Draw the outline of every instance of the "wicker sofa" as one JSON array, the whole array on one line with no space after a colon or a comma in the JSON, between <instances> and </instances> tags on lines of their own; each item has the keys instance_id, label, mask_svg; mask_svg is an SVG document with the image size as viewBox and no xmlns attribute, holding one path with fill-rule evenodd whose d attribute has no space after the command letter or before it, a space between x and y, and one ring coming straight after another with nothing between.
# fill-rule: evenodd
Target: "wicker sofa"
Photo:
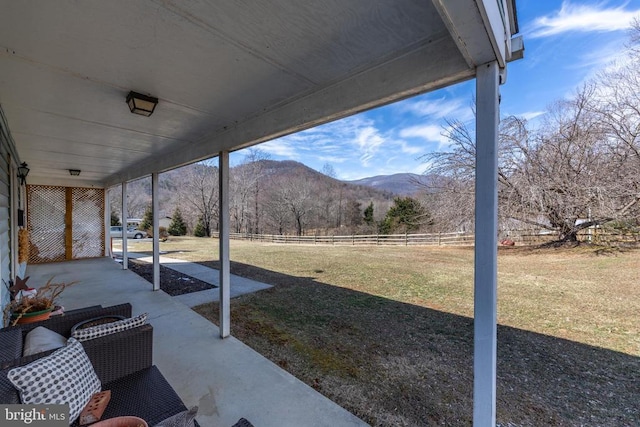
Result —
<instances>
[{"instance_id":1,"label":"wicker sofa","mask_svg":"<svg viewBox=\"0 0 640 427\"><path fill-rule=\"evenodd\" d=\"M102 390L111 390L111 399L102 417L106 419L126 415L133 415L144 419L151 427L167 418L187 410L187 408L156 366L152 365L153 339L153 327L149 323L127 330L82 342L83 347L102 385ZM0 404L20 404L20 395L6 376L13 367L23 366L48 355L56 350L52 350L29 356L22 357L22 344L27 333L38 326L43 326L68 337L73 326L79 322L101 316L116 315L131 317L133 309L129 303L105 308L97 306L75 311L55 318L35 323L0 329L0 345L5 352L5 346L11 349L6 359L0 363ZM233 427L254 427L251 423L242 417ZM194 420L193 427L199 427L198 423ZM76 420L73 426L79 426Z\"/></svg>"},{"instance_id":2,"label":"wicker sofa","mask_svg":"<svg viewBox=\"0 0 640 427\"><path fill-rule=\"evenodd\" d=\"M0 329L0 368L10 365L14 359L22 358L24 341L27 333L39 326L45 327L66 337L70 337L73 326L82 321L103 316L114 315L118 315L127 318L132 317L132 306L128 303L108 307L94 306L71 311L62 315L54 316L49 319L27 324L21 324Z\"/></svg>"},{"instance_id":3,"label":"wicker sofa","mask_svg":"<svg viewBox=\"0 0 640 427\"><path fill-rule=\"evenodd\" d=\"M157 368L152 364L153 328L149 323L135 328L98 338L82 342L83 347L89 358L104 390L111 390L111 399L101 419L125 415L133 415L145 419L151 427L169 417L188 409ZM47 323L41 323L19 327L6 328L0 332L0 337L8 333L13 339L37 326L44 326L64 335L68 336L73 325L87 318L111 314L131 315L131 307L128 303L111 310L92 310L85 312L82 319L63 316L59 319L52 319ZM56 350L52 350L30 356L16 358L10 361L4 361L0 374L0 403L9 404L21 403L19 394L7 377L8 372L15 367L25 365L52 353ZM4 341L10 339L5 336ZM196 421L193 426L198 426Z\"/></svg>"}]
</instances>

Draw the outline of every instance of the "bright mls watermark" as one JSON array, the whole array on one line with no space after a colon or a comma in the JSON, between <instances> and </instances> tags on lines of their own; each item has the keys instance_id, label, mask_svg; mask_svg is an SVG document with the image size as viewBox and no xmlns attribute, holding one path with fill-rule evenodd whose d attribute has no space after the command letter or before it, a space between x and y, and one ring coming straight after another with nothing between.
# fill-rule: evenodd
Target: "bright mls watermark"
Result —
<instances>
[{"instance_id":1,"label":"bright mls watermark","mask_svg":"<svg viewBox=\"0 0 640 427\"><path fill-rule=\"evenodd\" d=\"M24 426L26 425L36 427L67 427L69 424L68 418L69 414L69 405L43 405L13 404L11 405L0 405L0 426Z\"/></svg>"}]
</instances>

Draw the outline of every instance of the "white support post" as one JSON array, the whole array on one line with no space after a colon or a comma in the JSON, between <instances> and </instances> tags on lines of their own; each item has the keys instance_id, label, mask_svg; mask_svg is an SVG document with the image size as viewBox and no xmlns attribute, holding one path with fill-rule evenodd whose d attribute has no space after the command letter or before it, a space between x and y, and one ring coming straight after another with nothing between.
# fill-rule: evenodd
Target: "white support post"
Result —
<instances>
[{"instance_id":1,"label":"white support post","mask_svg":"<svg viewBox=\"0 0 640 427\"><path fill-rule=\"evenodd\" d=\"M499 111L499 69L496 61L476 67L476 165L475 200L475 244L474 307L474 412L473 423L474 427L496 427L496 372L497 350L497 237L498 230L497 175L497 158Z\"/></svg>"},{"instance_id":2,"label":"white support post","mask_svg":"<svg viewBox=\"0 0 640 427\"><path fill-rule=\"evenodd\" d=\"M159 186L158 173L152 173L152 205L153 219L152 223L153 233L153 290L156 291L160 290L160 272L159 249Z\"/></svg>"},{"instance_id":3,"label":"white support post","mask_svg":"<svg viewBox=\"0 0 640 427\"><path fill-rule=\"evenodd\" d=\"M108 189L104 189L103 197L104 195L103 206L104 207L103 218L104 228L106 231L104 235L104 256L113 257L113 253L112 242L110 235L110 215L111 211L110 202L108 195Z\"/></svg>"},{"instance_id":4,"label":"white support post","mask_svg":"<svg viewBox=\"0 0 640 427\"><path fill-rule=\"evenodd\" d=\"M124 270L128 269L128 246L127 233L128 217L127 194L127 183L126 181L122 183L122 205L121 222L123 231L122 234L122 267Z\"/></svg>"},{"instance_id":5,"label":"white support post","mask_svg":"<svg viewBox=\"0 0 640 427\"><path fill-rule=\"evenodd\" d=\"M230 248L229 242L230 236L229 192L229 152L225 151L219 153L219 195L220 199L219 208L219 220L220 224L219 237L220 276L219 279L220 285L219 290L220 336L224 338L230 335L230 256L229 252Z\"/></svg>"}]
</instances>

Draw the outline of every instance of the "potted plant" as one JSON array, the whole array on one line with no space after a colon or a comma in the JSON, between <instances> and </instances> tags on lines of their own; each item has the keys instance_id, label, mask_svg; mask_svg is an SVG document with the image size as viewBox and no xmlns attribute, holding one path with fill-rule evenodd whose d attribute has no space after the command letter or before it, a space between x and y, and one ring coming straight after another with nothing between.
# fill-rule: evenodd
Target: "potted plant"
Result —
<instances>
[{"instance_id":1,"label":"potted plant","mask_svg":"<svg viewBox=\"0 0 640 427\"><path fill-rule=\"evenodd\" d=\"M13 298L4 310L4 325L8 325L13 326L17 324L28 323L48 319L56 305L56 300L67 287L77 282L65 283L54 283L51 277L46 284L36 289L26 287L26 282L28 278L24 279L16 277L16 285L11 288L13 294Z\"/></svg>"}]
</instances>

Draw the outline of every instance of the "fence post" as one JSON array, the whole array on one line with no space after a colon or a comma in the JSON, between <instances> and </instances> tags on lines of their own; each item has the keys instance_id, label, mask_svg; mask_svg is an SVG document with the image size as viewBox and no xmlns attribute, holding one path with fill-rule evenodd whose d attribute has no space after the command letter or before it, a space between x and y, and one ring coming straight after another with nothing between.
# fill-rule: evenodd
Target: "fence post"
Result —
<instances>
[{"instance_id":1,"label":"fence post","mask_svg":"<svg viewBox=\"0 0 640 427\"><path fill-rule=\"evenodd\" d=\"M438 246L442 245L441 244L441 232L438 232Z\"/></svg>"},{"instance_id":2,"label":"fence post","mask_svg":"<svg viewBox=\"0 0 640 427\"><path fill-rule=\"evenodd\" d=\"M352 244L354 247L355 243L355 234L352 234Z\"/></svg>"},{"instance_id":3,"label":"fence post","mask_svg":"<svg viewBox=\"0 0 640 427\"><path fill-rule=\"evenodd\" d=\"M408 234L409 233L405 232L405 246L408 246Z\"/></svg>"}]
</instances>

